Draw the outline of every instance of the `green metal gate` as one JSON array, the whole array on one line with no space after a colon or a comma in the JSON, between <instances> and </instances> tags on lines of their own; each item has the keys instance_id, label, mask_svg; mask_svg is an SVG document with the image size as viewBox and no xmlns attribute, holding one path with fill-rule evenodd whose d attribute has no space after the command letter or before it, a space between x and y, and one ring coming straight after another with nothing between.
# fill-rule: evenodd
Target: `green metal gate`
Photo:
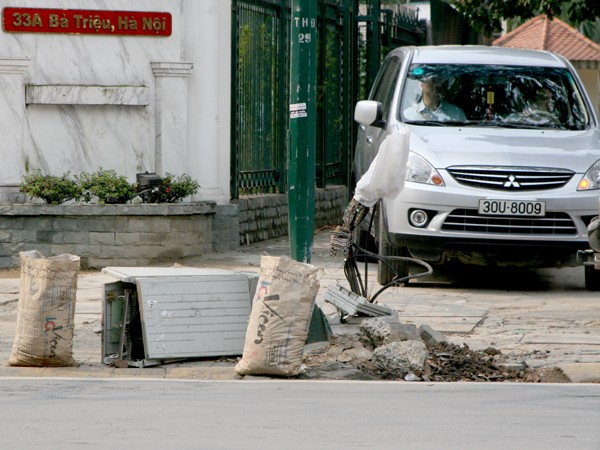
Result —
<instances>
[{"instance_id":1,"label":"green metal gate","mask_svg":"<svg viewBox=\"0 0 600 450\"><path fill-rule=\"evenodd\" d=\"M286 193L286 186L288 109L290 0L232 0L232 68L231 197L265 193ZM419 29L417 14L407 14L406 7L380 8L380 0L372 0L366 9L366 14L359 15L359 0L318 0L317 134L316 169L318 187L337 184L350 185L350 167L356 131L353 115L354 104L367 93L380 63L382 55L395 46L422 43L423 35Z\"/></svg>"},{"instance_id":2,"label":"green metal gate","mask_svg":"<svg viewBox=\"0 0 600 450\"><path fill-rule=\"evenodd\" d=\"M319 5L318 30L317 101L317 154L316 180L318 188L336 184L348 184L348 149L351 145L354 123L352 119L355 100L354 90L356 73L354 65L356 52L356 29L354 25L354 18L356 14L354 1L322 0Z\"/></svg>"},{"instance_id":3,"label":"green metal gate","mask_svg":"<svg viewBox=\"0 0 600 450\"><path fill-rule=\"evenodd\" d=\"M288 62L287 39L287 0L240 1L233 0L232 59L231 183L232 198L237 198L241 195L274 192L285 192L285 178L283 174L285 165L287 116L286 110Z\"/></svg>"}]
</instances>

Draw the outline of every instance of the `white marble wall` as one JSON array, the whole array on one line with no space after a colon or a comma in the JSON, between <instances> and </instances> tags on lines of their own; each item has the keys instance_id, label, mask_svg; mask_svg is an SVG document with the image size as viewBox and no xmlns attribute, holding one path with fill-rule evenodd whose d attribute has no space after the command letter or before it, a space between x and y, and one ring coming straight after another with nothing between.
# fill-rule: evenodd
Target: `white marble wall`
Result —
<instances>
[{"instance_id":1,"label":"white marble wall","mask_svg":"<svg viewBox=\"0 0 600 450\"><path fill-rule=\"evenodd\" d=\"M197 176L201 185L198 199L212 199L220 203L229 202L230 158L230 100L231 78L231 2L227 0L184 0L185 10L185 59L194 62L195 69L189 81L189 112L188 143L191 147L190 158L190 166L198 168Z\"/></svg>"},{"instance_id":2,"label":"white marble wall","mask_svg":"<svg viewBox=\"0 0 600 450\"><path fill-rule=\"evenodd\" d=\"M0 201L4 200L1 193L13 190L27 171L38 169L50 174L90 172L100 168L113 169L134 181L136 173L144 171L187 173L199 181L203 189L202 197L228 202L229 170L229 63L229 47L225 55L206 47L208 42L217 49L222 36L226 46L230 42L229 25L223 31L214 26L204 29L199 24L210 24L213 19L226 24L230 19L230 2L226 0L139 0L134 2L123 0L65 0L58 2L43 0L0 0L0 7L25 7L170 12L173 19L173 34L168 37L18 33L0 32L0 158ZM208 120L195 114L199 103L204 109L217 113ZM212 95L202 98L207 91Z\"/></svg>"},{"instance_id":3,"label":"white marble wall","mask_svg":"<svg viewBox=\"0 0 600 450\"><path fill-rule=\"evenodd\" d=\"M3 161L0 165L0 181L10 182L11 178L16 181L17 175L22 169L20 162L22 158L20 151L23 147L22 131L26 113L23 81L23 77L30 65L30 60L22 56L8 57L0 56L0 103L0 157Z\"/></svg>"}]
</instances>

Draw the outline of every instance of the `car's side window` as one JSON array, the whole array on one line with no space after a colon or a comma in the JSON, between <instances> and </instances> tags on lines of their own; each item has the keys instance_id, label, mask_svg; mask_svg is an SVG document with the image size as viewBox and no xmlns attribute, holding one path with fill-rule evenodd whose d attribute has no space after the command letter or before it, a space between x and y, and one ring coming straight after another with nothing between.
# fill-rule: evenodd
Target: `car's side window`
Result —
<instances>
[{"instance_id":1,"label":"car's side window","mask_svg":"<svg viewBox=\"0 0 600 450\"><path fill-rule=\"evenodd\" d=\"M382 64L382 65L378 72L369 96L369 100L376 100L381 94L383 86L385 83L385 78L384 74L386 74L390 65L392 58L386 58Z\"/></svg>"},{"instance_id":2,"label":"car's side window","mask_svg":"<svg viewBox=\"0 0 600 450\"><path fill-rule=\"evenodd\" d=\"M370 98L381 103L383 107L383 118L387 117L390 109L396 84L400 70L401 60L395 56L386 60L374 85Z\"/></svg>"}]
</instances>

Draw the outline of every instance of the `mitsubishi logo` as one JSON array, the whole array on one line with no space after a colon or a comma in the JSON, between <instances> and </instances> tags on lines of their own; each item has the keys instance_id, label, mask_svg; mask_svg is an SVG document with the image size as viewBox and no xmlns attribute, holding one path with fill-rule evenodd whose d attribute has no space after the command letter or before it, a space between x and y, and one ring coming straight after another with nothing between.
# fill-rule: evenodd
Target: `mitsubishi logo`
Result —
<instances>
[{"instance_id":1,"label":"mitsubishi logo","mask_svg":"<svg viewBox=\"0 0 600 450\"><path fill-rule=\"evenodd\" d=\"M504 185L505 188L509 188L513 187L516 188L520 188L520 184L516 181L516 177L514 175L510 175L508 178L508 181L505 182Z\"/></svg>"}]
</instances>

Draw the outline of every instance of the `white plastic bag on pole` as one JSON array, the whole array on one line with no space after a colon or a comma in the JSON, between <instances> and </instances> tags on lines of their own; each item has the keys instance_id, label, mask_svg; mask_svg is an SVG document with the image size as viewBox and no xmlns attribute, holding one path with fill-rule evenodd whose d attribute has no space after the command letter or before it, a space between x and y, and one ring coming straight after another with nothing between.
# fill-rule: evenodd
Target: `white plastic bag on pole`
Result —
<instances>
[{"instance_id":1,"label":"white plastic bag on pole","mask_svg":"<svg viewBox=\"0 0 600 450\"><path fill-rule=\"evenodd\" d=\"M406 176L408 155L409 151L410 132L407 127L403 127L386 137L381 145L379 150L368 169L358 182L356 186L355 194L353 198L363 205L371 208L380 198L394 198L400 193L404 186Z\"/></svg>"}]
</instances>

